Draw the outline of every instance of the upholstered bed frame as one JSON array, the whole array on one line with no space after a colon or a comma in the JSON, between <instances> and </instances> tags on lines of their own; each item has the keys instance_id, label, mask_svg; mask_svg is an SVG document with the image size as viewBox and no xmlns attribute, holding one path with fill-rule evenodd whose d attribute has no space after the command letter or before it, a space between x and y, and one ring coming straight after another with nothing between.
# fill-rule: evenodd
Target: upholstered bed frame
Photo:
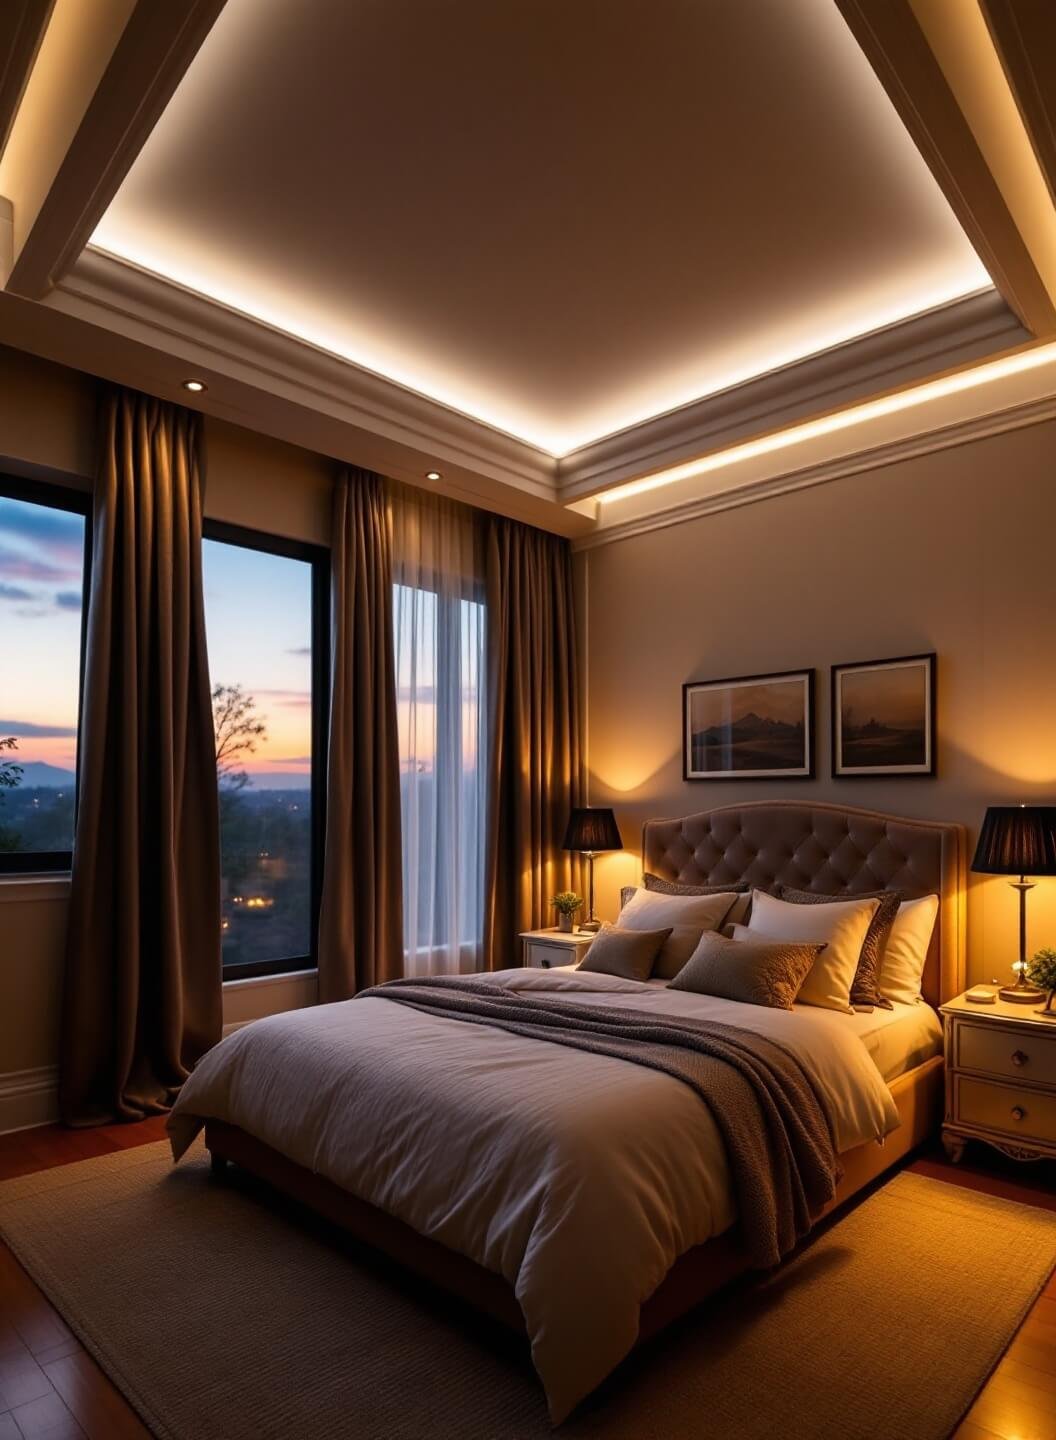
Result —
<instances>
[{"instance_id":1,"label":"upholstered bed frame","mask_svg":"<svg viewBox=\"0 0 1056 1440\"><path fill-rule=\"evenodd\" d=\"M826 894L847 895L878 889L896 889L910 898L938 892L941 904L922 986L926 1000L936 1006L965 988L964 890L965 840L962 826L894 817L831 804L765 801L715 809L679 819L647 821L643 833L643 868L666 879L699 884L747 882L764 890L781 883ZM218 1174L231 1161L400 1264L516 1331L524 1333L523 1317L511 1287L501 1278L294 1163L237 1127L209 1120L205 1138ZM941 1114L944 1062L939 1055L894 1080L890 1088L903 1123L881 1146L871 1142L843 1154L844 1177L829 1210L837 1207L913 1150L935 1129ZM647 1339L748 1268L735 1229L684 1254L642 1308L639 1340Z\"/></svg>"}]
</instances>

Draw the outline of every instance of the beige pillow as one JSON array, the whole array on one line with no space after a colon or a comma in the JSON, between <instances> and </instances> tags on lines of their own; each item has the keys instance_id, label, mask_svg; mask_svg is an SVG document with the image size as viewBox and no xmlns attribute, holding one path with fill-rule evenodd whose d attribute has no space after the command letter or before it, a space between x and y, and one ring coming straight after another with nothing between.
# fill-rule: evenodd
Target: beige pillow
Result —
<instances>
[{"instance_id":1,"label":"beige pillow","mask_svg":"<svg viewBox=\"0 0 1056 1440\"><path fill-rule=\"evenodd\" d=\"M939 900L937 895L929 895L919 899L902 902L892 924L882 956L879 986L881 995L892 1002L915 1003L920 1000L923 973L938 912Z\"/></svg>"},{"instance_id":2,"label":"beige pillow","mask_svg":"<svg viewBox=\"0 0 1056 1440\"><path fill-rule=\"evenodd\" d=\"M656 959L653 973L656 978L672 979L692 954L703 932L718 929L737 896L731 892L721 892L705 895L677 896L637 889L621 910L616 925L621 929L646 930L669 929L670 935Z\"/></svg>"},{"instance_id":3,"label":"beige pillow","mask_svg":"<svg viewBox=\"0 0 1056 1440\"><path fill-rule=\"evenodd\" d=\"M803 983L824 946L814 944L731 940L713 932L705 932L688 962L668 987L773 1008L791 1009Z\"/></svg>"},{"instance_id":4,"label":"beige pillow","mask_svg":"<svg viewBox=\"0 0 1056 1440\"><path fill-rule=\"evenodd\" d=\"M850 991L855 977L864 941L879 904L876 898L834 902L830 904L802 905L780 900L760 890L753 890L749 925L735 928L735 938L768 939L788 942L826 944L802 986L798 998L804 1003L847 1012L851 1011Z\"/></svg>"},{"instance_id":5,"label":"beige pillow","mask_svg":"<svg viewBox=\"0 0 1056 1440\"><path fill-rule=\"evenodd\" d=\"M603 973L638 981L648 981L659 952L671 933L669 929L650 930L640 929L622 929L605 922L596 935L579 967L580 971Z\"/></svg>"},{"instance_id":6,"label":"beige pillow","mask_svg":"<svg viewBox=\"0 0 1056 1440\"><path fill-rule=\"evenodd\" d=\"M862 892L853 896L824 895L783 885L778 887L779 898L795 904L825 904L854 899L877 899L878 907L867 932L850 992L852 1006L878 1006L889 1009L892 1003L882 996L879 989L880 966L885 944L903 897L899 891L882 891Z\"/></svg>"},{"instance_id":7,"label":"beige pillow","mask_svg":"<svg viewBox=\"0 0 1056 1440\"><path fill-rule=\"evenodd\" d=\"M745 882L731 882L727 884L703 885L694 885L683 882L669 881L645 871L643 878L643 886L647 892L672 895L709 895L722 893L733 894L735 898L723 924L746 922L751 900L751 886ZM639 887L630 886L621 888L621 907L625 906Z\"/></svg>"}]
</instances>

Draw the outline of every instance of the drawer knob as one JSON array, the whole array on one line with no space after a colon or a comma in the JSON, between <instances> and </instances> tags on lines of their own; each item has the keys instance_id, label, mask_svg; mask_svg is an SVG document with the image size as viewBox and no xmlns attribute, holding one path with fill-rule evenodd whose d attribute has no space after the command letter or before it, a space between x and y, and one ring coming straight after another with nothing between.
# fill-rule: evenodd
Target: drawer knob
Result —
<instances>
[{"instance_id":1,"label":"drawer knob","mask_svg":"<svg viewBox=\"0 0 1056 1440\"><path fill-rule=\"evenodd\" d=\"M1012 1118L1018 1122L1024 1120L1026 1111L1019 1105L1012 1107L1011 1112Z\"/></svg>"},{"instance_id":2,"label":"drawer knob","mask_svg":"<svg viewBox=\"0 0 1056 1440\"><path fill-rule=\"evenodd\" d=\"M1012 1053L1011 1059L1013 1064L1018 1067L1021 1067L1028 1062L1029 1056L1021 1050L1017 1050Z\"/></svg>"}]
</instances>

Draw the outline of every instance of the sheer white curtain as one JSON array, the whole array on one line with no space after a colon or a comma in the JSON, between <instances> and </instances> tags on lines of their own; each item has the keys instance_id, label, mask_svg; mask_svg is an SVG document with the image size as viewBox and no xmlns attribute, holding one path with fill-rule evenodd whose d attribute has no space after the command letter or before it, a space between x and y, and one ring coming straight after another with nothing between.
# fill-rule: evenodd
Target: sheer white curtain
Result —
<instances>
[{"instance_id":1,"label":"sheer white curtain","mask_svg":"<svg viewBox=\"0 0 1056 1440\"><path fill-rule=\"evenodd\" d=\"M486 616L484 598L482 541L473 511L434 495L400 487L393 494L393 611L401 792L405 974L469 972L481 968L484 901L484 855L486 838L487 708L484 697Z\"/></svg>"}]
</instances>

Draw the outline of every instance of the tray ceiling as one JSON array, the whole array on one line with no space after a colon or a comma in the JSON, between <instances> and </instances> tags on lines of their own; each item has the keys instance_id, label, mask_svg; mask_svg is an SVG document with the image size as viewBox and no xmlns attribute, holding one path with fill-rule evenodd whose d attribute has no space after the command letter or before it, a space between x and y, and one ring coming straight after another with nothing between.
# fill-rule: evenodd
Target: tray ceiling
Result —
<instances>
[{"instance_id":1,"label":"tray ceiling","mask_svg":"<svg viewBox=\"0 0 1056 1440\"><path fill-rule=\"evenodd\" d=\"M831 0L576 0L355 0L229 0L93 236L94 245L558 455L733 384L987 286L989 278Z\"/></svg>"}]
</instances>

